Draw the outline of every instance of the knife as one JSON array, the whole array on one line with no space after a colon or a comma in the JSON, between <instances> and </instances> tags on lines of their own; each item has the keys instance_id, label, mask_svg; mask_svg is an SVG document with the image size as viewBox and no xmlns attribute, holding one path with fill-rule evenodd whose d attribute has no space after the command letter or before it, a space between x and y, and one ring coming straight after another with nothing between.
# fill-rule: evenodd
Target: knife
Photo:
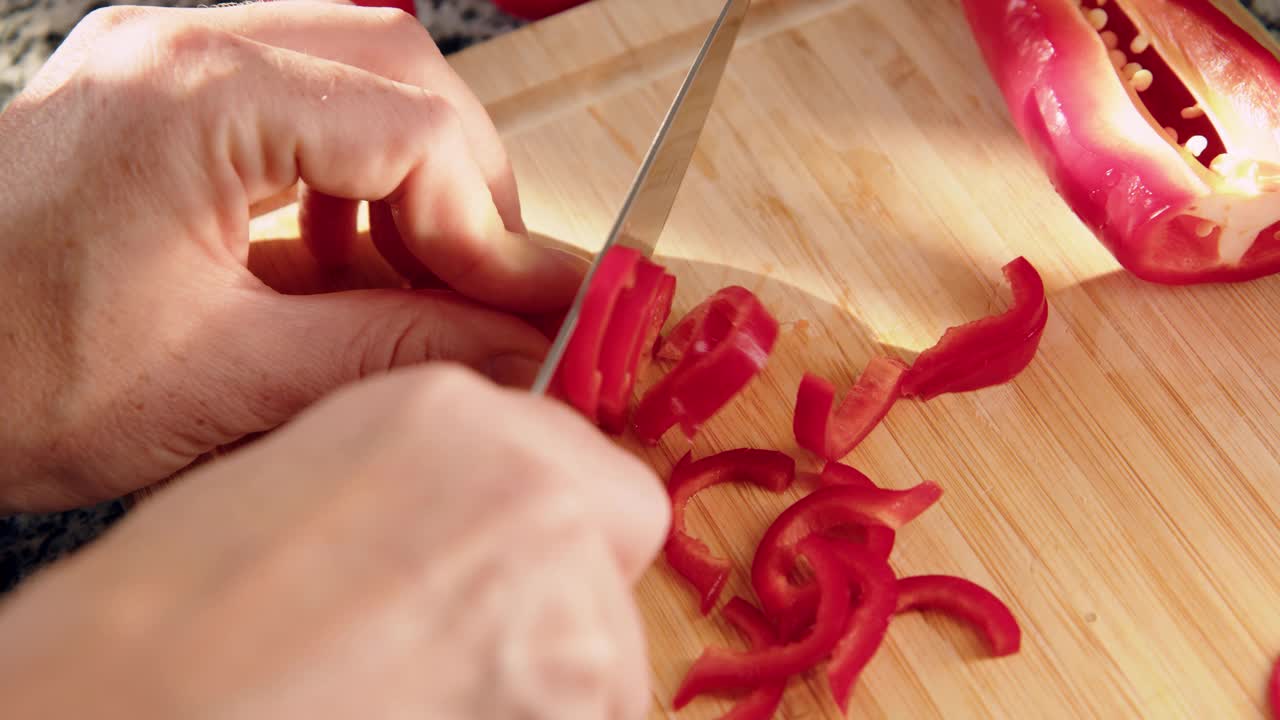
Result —
<instances>
[{"instance_id":1,"label":"knife","mask_svg":"<svg viewBox=\"0 0 1280 720\"><path fill-rule=\"evenodd\" d=\"M691 160L740 28L750 7L750 0L728 0L706 38L634 178L633 182L605 243L587 273L531 388L535 395L545 394L575 329L591 281L601 261L612 246L619 244L636 249L646 257L651 257L671 210Z\"/></svg>"}]
</instances>

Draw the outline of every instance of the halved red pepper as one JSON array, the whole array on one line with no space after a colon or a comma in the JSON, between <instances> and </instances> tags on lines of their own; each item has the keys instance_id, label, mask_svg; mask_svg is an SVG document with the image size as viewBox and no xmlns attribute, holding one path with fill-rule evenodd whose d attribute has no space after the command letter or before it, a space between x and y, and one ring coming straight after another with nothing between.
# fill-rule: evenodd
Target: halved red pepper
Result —
<instances>
[{"instance_id":1,"label":"halved red pepper","mask_svg":"<svg viewBox=\"0 0 1280 720\"><path fill-rule=\"evenodd\" d=\"M1034 357L1047 322L1048 308L1043 282L1038 272L1025 258L1018 257L1004 266L1003 271L1012 288L1013 304L1006 312L947 329L937 343L920 354L902 377L901 392L904 397L917 397L927 400L940 394L966 392L1009 381L1024 369Z\"/></svg>"},{"instance_id":2,"label":"halved red pepper","mask_svg":"<svg viewBox=\"0 0 1280 720\"><path fill-rule=\"evenodd\" d=\"M623 293L634 285L637 269L643 257L637 250L623 246L613 246L607 253L595 270L589 282L579 316L556 373L557 387L567 402L577 409L593 423L599 423L598 408L603 377L600 368L601 355L607 333L614 318L614 309Z\"/></svg>"},{"instance_id":3,"label":"halved red pepper","mask_svg":"<svg viewBox=\"0 0 1280 720\"><path fill-rule=\"evenodd\" d=\"M882 420L899 396L899 391L907 366L899 360L879 356L872 359L837 409L833 409L836 388L828 381L812 373L805 372L799 387L793 420L793 432L799 445L827 460L836 460L849 454Z\"/></svg>"},{"instance_id":4,"label":"halved red pepper","mask_svg":"<svg viewBox=\"0 0 1280 720\"><path fill-rule=\"evenodd\" d=\"M673 707L678 710L703 693L758 687L809 670L824 660L846 632L850 613L851 596L850 579L844 563L831 549L825 539L816 536L802 540L796 550L807 559L813 569L820 599L814 624L805 636L794 642L745 652L716 647L707 648L691 667L673 700Z\"/></svg>"},{"instance_id":5,"label":"halved red pepper","mask_svg":"<svg viewBox=\"0 0 1280 720\"><path fill-rule=\"evenodd\" d=\"M963 0L968 23L1016 127L1064 201L1124 267L1141 279L1172 284L1247 280L1280 271L1280 61L1259 27L1255 36L1244 24L1254 22L1236 3L1185 0Z\"/></svg>"},{"instance_id":6,"label":"halved red pepper","mask_svg":"<svg viewBox=\"0 0 1280 720\"><path fill-rule=\"evenodd\" d=\"M654 445L673 425L680 424L685 435L691 438L697 433L701 425L734 397L764 367L778 334L778 323L752 292L739 286L731 286L719 290L679 321L669 336L679 338L681 353L677 365L644 394L635 410L633 424L637 437L643 442ZM674 347L669 340L663 346Z\"/></svg>"},{"instance_id":7,"label":"halved red pepper","mask_svg":"<svg viewBox=\"0 0 1280 720\"><path fill-rule=\"evenodd\" d=\"M827 671L827 679L835 700L842 712L846 711L851 692L861 672L880 647L899 601L899 588L895 575L885 559L858 546L844 543L833 547L848 570L851 580L858 587L857 604L850 618L846 633L833 649Z\"/></svg>"},{"instance_id":8,"label":"halved red pepper","mask_svg":"<svg viewBox=\"0 0 1280 720\"><path fill-rule=\"evenodd\" d=\"M778 641L777 633L765 616L755 607L741 597L735 596L720 611L730 623L746 636L752 650L759 650L776 645ZM729 712L721 716L720 720L770 720L774 715L785 693L786 683L784 679L766 682L737 702Z\"/></svg>"},{"instance_id":9,"label":"halved red pepper","mask_svg":"<svg viewBox=\"0 0 1280 720\"><path fill-rule=\"evenodd\" d=\"M917 517L941 497L941 487L925 481L907 490L893 490L846 485L835 485L819 489L788 507L769 526L758 545L752 565L752 585L766 612L786 630L801 627L811 618L818 598L818 590L813 583L795 584L790 578L795 566L799 543L811 536L844 526L861 525L867 528L866 545L871 555L887 558L893 543L894 531Z\"/></svg>"},{"instance_id":10,"label":"halved red pepper","mask_svg":"<svg viewBox=\"0 0 1280 720\"><path fill-rule=\"evenodd\" d=\"M598 398L598 418L602 429L614 434L622 434L628 418L632 391L636 381L649 362L658 336L669 315L677 281L660 266L641 257L637 260L634 285L623 290L617 300L601 346L599 358L600 386Z\"/></svg>"},{"instance_id":11,"label":"halved red pepper","mask_svg":"<svg viewBox=\"0 0 1280 720\"><path fill-rule=\"evenodd\" d=\"M358 6L375 7L394 7L402 10L412 16L417 17L416 5L415 0L352 0L353 4Z\"/></svg>"},{"instance_id":12,"label":"halved red pepper","mask_svg":"<svg viewBox=\"0 0 1280 720\"><path fill-rule=\"evenodd\" d=\"M668 483L668 490L672 504L672 516L669 535L664 548L665 556L672 568L685 578L700 594L700 611L706 615L715 604L728 578L731 566L727 559L714 556L706 544L688 534L685 527L685 511L687 503L698 492L717 484L729 482L748 482L774 492L780 492L791 486L795 476L795 462L789 455L776 451L747 448L726 451L691 462L687 453L674 470Z\"/></svg>"},{"instance_id":13,"label":"halved red pepper","mask_svg":"<svg viewBox=\"0 0 1280 720\"><path fill-rule=\"evenodd\" d=\"M970 624L981 632L993 656L1002 656L1016 653L1020 646L1020 628L1010 609L997 597L986 589L964 578L945 575L919 575L898 580L898 601L896 613L918 610L938 610Z\"/></svg>"},{"instance_id":14,"label":"halved red pepper","mask_svg":"<svg viewBox=\"0 0 1280 720\"><path fill-rule=\"evenodd\" d=\"M494 4L500 9L515 17L526 20L539 20L583 4L587 0L493 0Z\"/></svg>"}]
</instances>

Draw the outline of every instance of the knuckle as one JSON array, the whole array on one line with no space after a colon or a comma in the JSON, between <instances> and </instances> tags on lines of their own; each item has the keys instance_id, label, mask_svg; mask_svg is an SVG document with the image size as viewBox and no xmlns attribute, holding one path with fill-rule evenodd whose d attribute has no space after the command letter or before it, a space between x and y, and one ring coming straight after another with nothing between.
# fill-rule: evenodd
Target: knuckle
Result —
<instances>
[{"instance_id":1,"label":"knuckle","mask_svg":"<svg viewBox=\"0 0 1280 720\"><path fill-rule=\"evenodd\" d=\"M109 6L96 9L87 14L79 24L79 30L91 37L97 37L117 31L124 27L146 20L154 14L149 8L138 6Z\"/></svg>"}]
</instances>

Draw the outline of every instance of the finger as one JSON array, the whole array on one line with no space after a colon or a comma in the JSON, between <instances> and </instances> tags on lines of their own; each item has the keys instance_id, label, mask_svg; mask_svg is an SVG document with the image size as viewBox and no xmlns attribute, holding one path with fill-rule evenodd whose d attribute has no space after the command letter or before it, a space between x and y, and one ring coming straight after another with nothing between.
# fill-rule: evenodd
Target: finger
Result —
<instances>
[{"instance_id":1,"label":"finger","mask_svg":"<svg viewBox=\"0 0 1280 720\"><path fill-rule=\"evenodd\" d=\"M408 14L383 8L359 7L342 3L313 4L303 3L271 3L204 9L201 22L267 44L357 67L395 81L428 89L449 101L459 115L470 148L479 165L506 229L524 233L517 185L506 150L487 110L447 61L422 23Z\"/></svg>"},{"instance_id":2,"label":"finger","mask_svg":"<svg viewBox=\"0 0 1280 720\"><path fill-rule=\"evenodd\" d=\"M445 283L475 300L524 312L539 312L563 307L572 301L586 264L574 255L531 243L525 234L507 232L488 192L484 177L464 138L462 123L450 104L440 96L343 65L225 35L227 59L241 69L237 76L256 78L254 91L246 105L243 86L229 81L222 93L211 91L201 97L221 109L234 100L243 106L232 118L211 106L212 122L230 122L234 127L222 133L230 147L222 148L213 165L240 177L251 203L274 194L301 178L314 191L345 198L387 198L397 213L397 225L416 256ZM212 50L204 49L201 59L208 64Z\"/></svg>"},{"instance_id":3,"label":"finger","mask_svg":"<svg viewBox=\"0 0 1280 720\"><path fill-rule=\"evenodd\" d=\"M304 185L300 189L298 201L298 220L300 236L315 259L323 267L329 268L343 266L351 263L357 243L356 227L359 201L350 199L340 198L320 193Z\"/></svg>"},{"instance_id":4,"label":"finger","mask_svg":"<svg viewBox=\"0 0 1280 720\"><path fill-rule=\"evenodd\" d=\"M219 318L220 328L211 328L208 337L218 346L207 350L222 359L192 394L203 396L221 426L236 429L235 435L274 428L338 387L398 367L449 361L465 365L501 384L528 387L549 344L536 329L507 314L475 305L451 293L389 289L361 290L303 296L279 295L264 289L241 298ZM233 438L209 438L216 446Z\"/></svg>"},{"instance_id":5,"label":"finger","mask_svg":"<svg viewBox=\"0 0 1280 720\"><path fill-rule=\"evenodd\" d=\"M440 281L408 248L400 235L390 206L386 201L378 200L369 203L369 231L372 244L389 264L414 287L441 287Z\"/></svg>"}]
</instances>

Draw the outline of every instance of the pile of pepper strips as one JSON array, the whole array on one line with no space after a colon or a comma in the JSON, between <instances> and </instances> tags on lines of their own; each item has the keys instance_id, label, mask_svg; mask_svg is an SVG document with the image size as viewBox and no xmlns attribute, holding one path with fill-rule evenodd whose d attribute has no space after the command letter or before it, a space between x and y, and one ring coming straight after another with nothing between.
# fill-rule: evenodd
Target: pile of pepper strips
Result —
<instances>
[{"instance_id":1,"label":"pile of pepper strips","mask_svg":"<svg viewBox=\"0 0 1280 720\"><path fill-rule=\"evenodd\" d=\"M787 508L770 525L756 548L750 580L761 607L735 596L720 611L749 638L749 652L709 647L689 670L672 703L678 710L703 692L736 692L744 695L726 717L741 720L773 717L789 678L826 663L826 677L836 702L843 710L860 673L879 648L894 614L916 609L937 609L971 623L983 634L993 656L1012 654L1020 648L1020 627L1008 608L986 589L964 579L940 574L898 578L887 563L898 531L939 499L942 489L929 481L905 490L881 489L857 469L840 463L901 398L927 399L943 393L968 391L1009 381L1033 359L1047 320L1048 308L1042 280L1032 265L1020 256L1002 268L1012 288L1013 304L1006 312L948 329L939 341L909 364L893 358L875 357L837 407L835 385L818 375L806 374L798 387L793 426L797 443L827 461L815 490ZM612 435L630 429L641 442L652 445L677 424L689 438L764 369L778 334L778 323L755 295L739 285L723 288L701 302L660 338L670 314L677 281L665 269L627 247L608 250L588 286L582 312L553 384L553 393ZM730 574L730 564L685 530L684 505L699 491L724 482L750 483L778 493L790 488L796 477L795 459L779 451L743 447L693 461L686 453L667 482L674 513L664 556L697 594L703 615L714 609ZM655 359L671 367L631 405L637 379Z\"/></svg>"}]
</instances>

